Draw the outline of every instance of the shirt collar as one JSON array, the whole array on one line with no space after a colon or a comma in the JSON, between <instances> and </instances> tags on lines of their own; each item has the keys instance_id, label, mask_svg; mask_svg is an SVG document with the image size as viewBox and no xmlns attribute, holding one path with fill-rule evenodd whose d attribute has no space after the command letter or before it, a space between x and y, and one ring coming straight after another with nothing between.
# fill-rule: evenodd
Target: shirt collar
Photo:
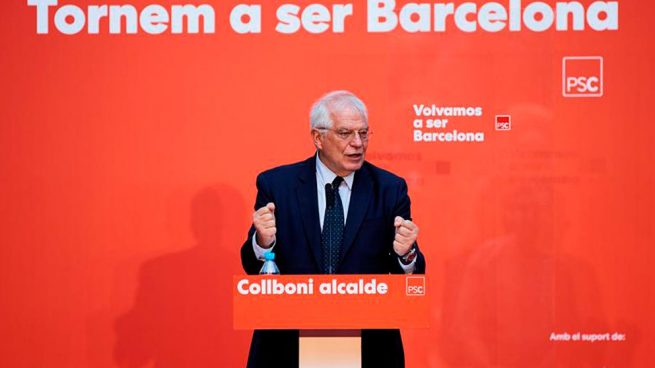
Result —
<instances>
[{"instance_id":1,"label":"shirt collar","mask_svg":"<svg viewBox=\"0 0 655 368\"><path fill-rule=\"evenodd\" d=\"M322 186L323 186L327 183L331 183L337 175L333 172L321 161L317 151L316 156L316 170L319 176L323 181ZM352 173L344 177L344 181L346 184L349 190L352 190L352 186L354 179L355 172Z\"/></svg>"}]
</instances>

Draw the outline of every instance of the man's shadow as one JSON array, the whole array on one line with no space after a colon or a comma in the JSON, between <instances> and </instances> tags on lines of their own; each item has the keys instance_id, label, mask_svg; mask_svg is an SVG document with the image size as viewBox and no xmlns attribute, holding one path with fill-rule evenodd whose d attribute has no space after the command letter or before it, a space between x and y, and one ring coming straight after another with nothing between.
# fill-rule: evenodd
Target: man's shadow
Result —
<instances>
[{"instance_id":1,"label":"man's shadow","mask_svg":"<svg viewBox=\"0 0 655 368\"><path fill-rule=\"evenodd\" d=\"M133 306L130 310L115 321L117 340L114 349L114 360L119 367L207 367L244 366L250 334L243 331L234 331L232 325L232 298L231 287L233 275L242 273L237 249L243 240L248 224L248 218L241 194L228 185L217 185L203 189L194 196L191 203L191 227L197 243L191 248L157 257L145 262L139 269L139 282Z\"/></svg>"},{"instance_id":2,"label":"man's shadow","mask_svg":"<svg viewBox=\"0 0 655 368\"><path fill-rule=\"evenodd\" d=\"M603 333L612 329L603 304L602 289L593 263L572 254L570 250L582 249L593 251L595 245L583 243L582 230L571 227L583 223L572 204L583 190L585 175L574 169L580 153L561 150L561 140L551 124L554 118L550 110L543 106L527 104L512 106L511 115L519 124L513 134L512 145L495 148L493 165L479 201L479 207L482 242L447 259L444 269L444 283L447 287L443 295L441 316L440 351L445 361L453 367L573 367L577 368L614 366L619 355L626 366L630 358L628 350L622 344L551 341L551 333Z\"/></svg>"}]
</instances>

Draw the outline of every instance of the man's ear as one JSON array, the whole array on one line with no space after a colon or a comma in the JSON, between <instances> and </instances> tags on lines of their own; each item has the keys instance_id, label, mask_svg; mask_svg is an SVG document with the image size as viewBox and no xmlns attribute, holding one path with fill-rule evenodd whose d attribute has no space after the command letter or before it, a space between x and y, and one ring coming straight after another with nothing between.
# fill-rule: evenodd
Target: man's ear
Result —
<instances>
[{"instance_id":1,"label":"man's ear","mask_svg":"<svg viewBox=\"0 0 655 368\"><path fill-rule=\"evenodd\" d=\"M311 132L313 142L315 146L318 150L322 150L322 145L323 135L320 131L316 129L312 129Z\"/></svg>"}]
</instances>

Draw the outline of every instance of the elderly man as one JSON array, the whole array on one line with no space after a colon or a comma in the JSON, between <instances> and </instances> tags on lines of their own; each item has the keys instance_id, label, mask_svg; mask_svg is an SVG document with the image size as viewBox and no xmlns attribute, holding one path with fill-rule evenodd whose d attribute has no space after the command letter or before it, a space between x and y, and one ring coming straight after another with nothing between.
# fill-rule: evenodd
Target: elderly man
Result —
<instances>
[{"instance_id":1,"label":"elderly man","mask_svg":"<svg viewBox=\"0 0 655 368\"><path fill-rule=\"evenodd\" d=\"M259 271L266 251L274 249L278 266L282 274L360 274L425 273L425 261L416 243L419 228L411 221L410 204L406 182L401 178L364 160L370 136L367 109L358 97L348 91L335 91L322 96L313 106L310 113L311 135L317 153L305 161L271 169L260 174L257 179L257 193L253 223L241 252L242 265L248 274L255 274ZM247 367L298 367L298 330L271 331L254 331ZM396 330L362 330L362 367L404 367L404 354L400 332Z\"/></svg>"}]
</instances>

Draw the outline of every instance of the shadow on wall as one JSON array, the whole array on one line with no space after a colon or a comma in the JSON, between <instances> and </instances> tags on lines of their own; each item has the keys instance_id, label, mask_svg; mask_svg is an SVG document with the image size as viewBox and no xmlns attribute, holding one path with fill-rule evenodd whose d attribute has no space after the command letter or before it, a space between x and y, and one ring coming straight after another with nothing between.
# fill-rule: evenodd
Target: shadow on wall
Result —
<instances>
[{"instance_id":1,"label":"shadow on wall","mask_svg":"<svg viewBox=\"0 0 655 368\"><path fill-rule=\"evenodd\" d=\"M239 266L239 256L236 251L242 242L248 226L248 215L240 194L232 187L225 185L218 185L202 189L191 201L191 227L197 243L190 248L151 259L143 263L139 271L139 282L133 306L128 312L117 319L115 325L117 340L114 349L114 360L119 367L135 367L152 366L162 368L243 366L245 362L250 333L232 330L231 276L244 272Z\"/></svg>"},{"instance_id":2,"label":"shadow on wall","mask_svg":"<svg viewBox=\"0 0 655 368\"><path fill-rule=\"evenodd\" d=\"M513 148L497 157L502 162L480 199L480 212L491 211L481 219L481 227L490 222L482 243L446 261L440 350L449 367L596 367L631 366L631 344L551 341L551 333L603 333L614 331L604 309L596 269L590 262L568 255L565 248L572 245L593 251L593 244L576 244L569 236L569 227L579 222L567 201L576 193L585 189L578 173L565 168L571 167L571 155L557 150L549 121L539 108L514 111L513 117L520 117ZM636 337L633 329L621 331Z\"/></svg>"},{"instance_id":3,"label":"shadow on wall","mask_svg":"<svg viewBox=\"0 0 655 368\"><path fill-rule=\"evenodd\" d=\"M522 183L516 185L503 200L508 200L502 204L504 233L483 243L472 252L452 259L446 264L445 276L448 289L444 296L442 320L442 350L446 359L455 367L599 367L605 362L603 348L598 344L573 344L549 342L549 334L576 331L588 332L605 331L607 327L594 270L586 263L558 253L553 238L552 188L547 185Z\"/></svg>"}]
</instances>

